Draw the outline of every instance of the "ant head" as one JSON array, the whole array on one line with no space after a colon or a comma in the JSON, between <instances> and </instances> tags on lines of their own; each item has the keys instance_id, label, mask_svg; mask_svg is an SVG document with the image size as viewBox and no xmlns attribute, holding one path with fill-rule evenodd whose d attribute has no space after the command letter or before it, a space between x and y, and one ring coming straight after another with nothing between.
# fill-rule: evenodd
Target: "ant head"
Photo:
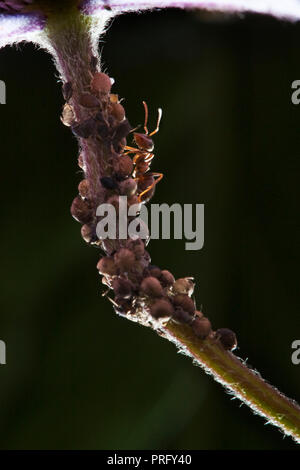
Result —
<instances>
[{"instance_id":1,"label":"ant head","mask_svg":"<svg viewBox=\"0 0 300 470\"><path fill-rule=\"evenodd\" d=\"M136 133L135 131L134 136L134 138L135 142L140 150L144 150L145 151L150 152L154 149L154 145L153 141L150 137L145 134L141 133Z\"/></svg>"}]
</instances>

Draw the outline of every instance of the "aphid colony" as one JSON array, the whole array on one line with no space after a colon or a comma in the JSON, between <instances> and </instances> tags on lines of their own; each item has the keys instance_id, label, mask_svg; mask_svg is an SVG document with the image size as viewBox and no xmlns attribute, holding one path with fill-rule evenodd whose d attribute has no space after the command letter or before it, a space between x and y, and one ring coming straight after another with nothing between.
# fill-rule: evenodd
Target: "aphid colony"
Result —
<instances>
[{"instance_id":1,"label":"aphid colony","mask_svg":"<svg viewBox=\"0 0 300 470\"><path fill-rule=\"evenodd\" d=\"M78 163L85 175L78 188L79 194L72 203L71 210L72 216L83 225L81 231L82 236L87 243L102 248L106 255L101 258L97 266L104 285L113 290L115 297L112 301L116 312L122 315L134 316L144 311L153 325L159 326L170 320L190 326L197 337L204 339L209 336L218 340L226 349L231 350L237 345L234 333L224 328L213 333L210 321L200 311L196 310L195 304L191 297L195 288L192 278L175 279L169 271L161 269L151 264L150 256L145 247L145 243L142 239L112 240L98 240L95 229L97 223L96 208L103 203L112 203L118 211L118 200L120 195L127 195L128 205L148 202L153 195L155 187L164 175L150 171L150 166L154 156L152 136L158 132L162 112L159 108L157 125L154 131L149 133L147 125L148 121L148 106L143 102L145 112L144 133L139 133L132 129L125 116L125 111L117 95L111 93L112 80L105 74L93 70L90 77L90 82L85 89L79 91L73 89L72 83L68 82L63 85L63 94L66 101L62 116L63 123L71 128L73 133L80 140L81 150ZM132 133L136 147L128 146L126 138Z\"/></svg>"}]
</instances>

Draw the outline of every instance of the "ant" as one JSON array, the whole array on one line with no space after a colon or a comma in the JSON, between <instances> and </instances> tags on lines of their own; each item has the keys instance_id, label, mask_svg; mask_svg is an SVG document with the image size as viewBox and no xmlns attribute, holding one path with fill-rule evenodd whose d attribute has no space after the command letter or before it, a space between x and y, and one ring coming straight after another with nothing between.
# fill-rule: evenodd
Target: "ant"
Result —
<instances>
[{"instance_id":1,"label":"ant","mask_svg":"<svg viewBox=\"0 0 300 470\"><path fill-rule=\"evenodd\" d=\"M137 146L137 148L125 146L126 154L135 153L133 160L135 167L133 174L133 177L137 180L138 184L142 191L139 195L139 202L146 202L145 195L150 192L163 177L163 173L158 173L148 172L150 168L151 162L154 157L153 148L154 150L154 143L151 137L159 131L159 126L162 115L162 109L158 108L158 115L157 124L155 130L149 134L147 125L148 119L148 107L145 101L142 102L145 110L145 116L144 129L145 133L140 133L134 132L134 141Z\"/></svg>"}]
</instances>

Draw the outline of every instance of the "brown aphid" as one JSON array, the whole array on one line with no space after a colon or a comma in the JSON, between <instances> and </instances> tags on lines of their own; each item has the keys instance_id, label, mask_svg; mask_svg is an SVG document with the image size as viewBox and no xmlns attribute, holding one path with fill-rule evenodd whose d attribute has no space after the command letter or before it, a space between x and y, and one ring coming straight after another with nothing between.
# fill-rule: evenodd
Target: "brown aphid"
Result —
<instances>
[{"instance_id":1,"label":"brown aphid","mask_svg":"<svg viewBox=\"0 0 300 470\"><path fill-rule=\"evenodd\" d=\"M93 239L93 231L91 227L87 224L84 224L81 228L81 235L83 239L86 243L91 243Z\"/></svg>"},{"instance_id":2,"label":"brown aphid","mask_svg":"<svg viewBox=\"0 0 300 470\"><path fill-rule=\"evenodd\" d=\"M112 286L116 296L121 297L127 299L131 297L133 292L133 284L127 279L123 279L125 278L118 277L113 280Z\"/></svg>"},{"instance_id":3,"label":"brown aphid","mask_svg":"<svg viewBox=\"0 0 300 470\"><path fill-rule=\"evenodd\" d=\"M109 93L111 89L112 83L111 79L107 74L100 72L96 72L93 77L90 84L91 88L91 90L95 93Z\"/></svg>"},{"instance_id":4,"label":"brown aphid","mask_svg":"<svg viewBox=\"0 0 300 470\"><path fill-rule=\"evenodd\" d=\"M122 195L131 196L135 194L137 189L137 185L136 181L132 178L128 178L120 182L119 186L120 194Z\"/></svg>"},{"instance_id":5,"label":"brown aphid","mask_svg":"<svg viewBox=\"0 0 300 470\"><path fill-rule=\"evenodd\" d=\"M83 138L87 139L88 138L96 132L97 128L97 123L94 118L89 118L83 121L83 122L72 125L72 131L75 136L81 138Z\"/></svg>"},{"instance_id":6,"label":"brown aphid","mask_svg":"<svg viewBox=\"0 0 300 470\"><path fill-rule=\"evenodd\" d=\"M114 256L114 260L116 265L120 270L122 272L129 272L134 266L136 262L135 256L133 252L125 248L121 248L120 250L116 252Z\"/></svg>"},{"instance_id":7,"label":"brown aphid","mask_svg":"<svg viewBox=\"0 0 300 470\"><path fill-rule=\"evenodd\" d=\"M133 170L133 163L131 159L128 155L126 155L120 157L114 161L114 168L116 175L120 178L125 178L131 174Z\"/></svg>"},{"instance_id":8,"label":"brown aphid","mask_svg":"<svg viewBox=\"0 0 300 470\"><path fill-rule=\"evenodd\" d=\"M68 127L72 126L72 125L75 121L75 117L74 112L72 106L67 103L65 103L62 113L61 120L64 125Z\"/></svg>"},{"instance_id":9,"label":"brown aphid","mask_svg":"<svg viewBox=\"0 0 300 470\"><path fill-rule=\"evenodd\" d=\"M79 100L80 105L86 108L94 108L99 106L99 100L93 94L89 93L84 93L80 95Z\"/></svg>"},{"instance_id":10,"label":"brown aphid","mask_svg":"<svg viewBox=\"0 0 300 470\"><path fill-rule=\"evenodd\" d=\"M80 196L76 196L78 197L75 197L71 206L71 213L74 218L79 222L83 224L85 224L91 222L93 218L93 212L91 207L87 201L82 199Z\"/></svg>"},{"instance_id":11,"label":"brown aphid","mask_svg":"<svg viewBox=\"0 0 300 470\"><path fill-rule=\"evenodd\" d=\"M225 328L220 328L215 332L215 336L221 343L226 350L230 350L230 351L234 350L237 346L237 339L235 334L232 330Z\"/></svg>"},{"instance_id":12,"label":"brown aphid","mask_svg":"<svg viewBox=\"0 0 300 470\"><path fill-rule=\"evenodd\" d=\"M176 294L172 299L174 305L178 307L181 307L183 310L192 314L195 312L195 306L194 302L188 295L184 294Z\"/></svg>"},{"instance_id":13,"label":"brown aphid","mask_svg":"<svg viewBox=\"0 0 300 470\"><path fill-rule=\"evenodd\" d=\"M81 154L79 154L78 159L78 166L82 169L84 170L85 168L83 157L83 155Z\"/></svg>"},{"instance_id":14,"label":"brown aphid","mask_svg":"<svg viewBox=\"0 0 300 470\"><path fill-rule=\"evenodd\" d=\"M175 281L175 279L171 272L170 272L167 270L162 270L161 272L161 276L160 278L161 282L164 287L168 287L172 285Z\"/></svg>"},{"instance_id":15,"label":"brown aphid","mask_svg":"<svg viewBox=\"0 0 300 470\"><path fill-rule=\"evenodd\" d=\"M84 179L79 183L78 188L79 193L82 198L87 198L89 197L89 193L90 185L89 180L85 179Z\"/></svg>"},{"instance_id":16,"label":"brown aphid","mask_svg":"<svg viewBox=\"0 0 300 470\"><path fill-rule=\"evenodd\" d=\"M186 294L190 296L193 294L194 288L194 282L190 279L192 278L179 278L181 279L177 279L173 285L173 287L172 289L174 294Z\"/></svg>"},{"instance_id":17,"label":"brown aphid","mask_svg":"<svg viewBox=\"0 0 300 470\"><path fill-rule=\"evenodd\" d=\"M113 134L112 139L113 146L116 152L119 152L123 145L123 139L126 138L132 129L127 119L125 119L119 123L116 127Z\"/></svg>"},{"instance_id":18,"label":"brown aphid","mask_svg":"<svg viewBox=\"0 0 300 470\"><path fill-rule=\"evenodd\" d=\"M158 279L154 277L147 277L142 281L141 286L141 292L145 294L150 297L161 297L163 294L163 289Z\"/></svg>"},{"instance_id":19,"label":"brown aphid","mask_svg":"<svg viewBox=\"0 0 300 470\"><path fill-rule=\"evenodd\" d=\"M196 317L193 322L192 324L192 328L196 336L200 338L200 339L204 339L209 335L212 330L210 321L205 317L200 318Z\"/></svg>"},{"instance_id":20,"label":"brown aphid","mask_svg":"<svg viewBox=\"0 0 300 470\"><path fill-rule=\"evenodd\" d=\"M159 279L161 278L162 271L161 270L159 267L152 265L148 267L148 271L150 275L151 276L155 277Z\"/></svg>"},{"instance_id":21,"label":"brown aphid","mask_svg":"<svg viewBox=\"0 0 300 470\"><path fill-rule=\"evenodd\" d=\"M100 181L102 185L105 189L112 190L118 189L118 184L115 180L114 178L106 176L100 178Z\"/></svg>"},{"instance_id":22,"label":"brown aphid","mask_svg":"<svg viewBox=\"0 0 300 470\"><path fill-rule=\"evenodd\" d=\"M144 133L140 133L134 132L134 141L137 146L136 148L128 146L125 146L126 154L134 154L133 162L135 165L135 169L133 175L138 181L145 179L145 173L149 171L152 159L154 158L154 154L152 152L154 148L154 143L151 137L159 131L159 126L162 114L161 107L158 111L158 117L156 129L149 134L147 125L148 119L148 108L146 102L143 101L145 112ZM140 202L146 202L150 197L146 197L147 193L152 190L157 183L162 179L163 175L162 173L157 173L149 172L147 176L151 176L152 178L150 184L139 193Z\"/></svg>"},{"instance_id":23,"label":"brown aphid","mask_svg":"<svg viewBox=\"0 0 300 470\"><path fill-rule=\"evenodd\" d=\"M176 307L173 315L173 319L178 322L181 323L190 325L193 321L194 320L194 316L191 313L187 312L180 307Z\"/></svg>"},{"instance_id":24,"label":"brown aphid","mask_svg":"<svg viewBox=\"0 0 300 470\"><path fill-rule=\"evenodd\" d=\"M139 259L144 255L145 251L145 245L142 239L139 238L135 239L131 239L129 238L126 243L126 246L129 250L133 252L137 260L138 259Z\"/></svg>"},{"instance_id":25,"label":"brown aphid","mask_svg":"<svg viewBox=\"0 0 300 470\"><path fill-rule=\"evenodd\" d=\"M123 106L119 103L112 103L111 106L111 113L115 118L118 121L123 121L125 117L125 110Z\"/></svg>"},{"instance_id":26,"label":"brown aphid","mask_svg":"<svg viewBox=\"0 0 300 470\"><path fill-rule=\"evenodd\" d=\"M107 120L106 120L102 111L100 110L98 110L96 114L94 116L95 120L99 122L100 123L105 123L107 127L108 125Z\"/></svg>"},{"instance_id":27,"label":"brown aphid","mask_svg":"<svg viewBox=\"0 0 300 470\"><path fill-rule=\"evenodd\" d=\"M113 257L104 256L104 257L100 259L97 265L97 270L98 268L99 273L110 276L113 276L117 274L117 268Z\"/></svg>"},{"instance_id":28,"label":"brown aphid","mask_svg":"<svg viewBox=\"0 0 300 470\"><path fill-rule=\"evenodd\" d=\"M96 131L99 136L102 139L108 139L108 138L110 134L110 130L108 124L104 122L98 122L96 126Z\"/></svg>"},{"instance_id":29,"label":"brown aphid","mask_svg":"<svg viewBox=\"0 0 300 470\"><path fill-rule=\"evenodd\" d=\"M63 96L66 101L69 101L72 96L73 92L72 86L71 82L67 82L63 84L62 89Z\"/></svg>"},{"instance_id":30,"label":"brown aphid","mask_svg":"<svg viewBox=\"0 0 300 470\"><path fill-rule=\"evenodd\" d=\"M159 299L153 303L150 309L150 313L154 318L159 319L157 318L167 319L169 318L173 315L174 311L173 307L169 301L170 300L164 299Z\"/></svg>"}]
</instances>

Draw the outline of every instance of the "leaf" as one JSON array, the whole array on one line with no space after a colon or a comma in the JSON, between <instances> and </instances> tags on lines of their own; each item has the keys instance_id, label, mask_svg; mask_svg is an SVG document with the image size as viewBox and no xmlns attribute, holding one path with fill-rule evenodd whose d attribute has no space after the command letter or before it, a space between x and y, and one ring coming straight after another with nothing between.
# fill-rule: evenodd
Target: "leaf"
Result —
<instances>
[{"instance_id":1,"label":"leaf","mask_svg":"<svg viewBox=\"0 0 300 470\"><path fill-rule=\"evenodd\" d=\"M4 13L0 15L0 48L6 45L15 43L26 40L29 41L33 41L38 33L44 28L45 24L45 18L39 13L29 13L25 14L17 13Z\"/></svg>"},{"instance_id":2,"label":"leaf","mask_svg":"<svg viewBox=\"0 0 300 470\"><path fill-rule=\"evenodd\" d=\"M173 7L187 9L195 9L195 8L214 11L221 11L233 13L251 12L254 13L268 14L276 17L291 20L296 20L300 18L300 0L215 0L211 1L191 0L175 1L177 0L83 0L81 3L81 8L84 13L91 15L98 15L104 10L110 9L118 14L123 12L144 10L149 9Z\"/></svg>"}]
</instances>

